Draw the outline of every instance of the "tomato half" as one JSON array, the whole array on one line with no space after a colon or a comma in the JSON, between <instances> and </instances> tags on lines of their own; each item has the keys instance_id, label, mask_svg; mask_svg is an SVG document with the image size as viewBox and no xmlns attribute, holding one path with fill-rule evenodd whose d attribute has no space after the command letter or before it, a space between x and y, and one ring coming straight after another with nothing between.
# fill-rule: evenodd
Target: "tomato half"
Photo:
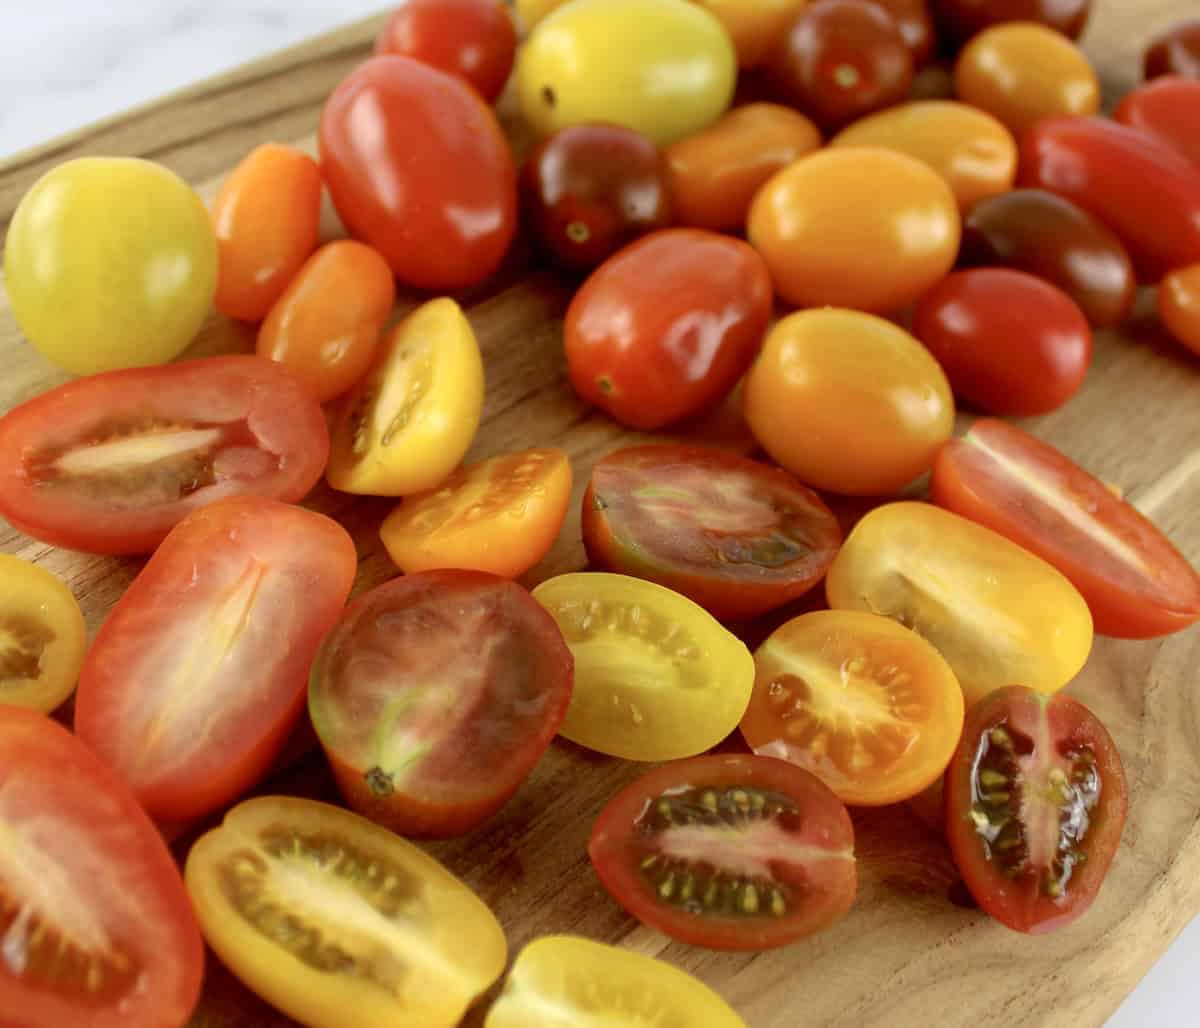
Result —
<instances>
[{"instance_id":1,"label":"tomato half","mask_svg":"<svg viewBox=\"0 0 1200 1028\"><path fill-rule=\"evenodd\" d=\"M1200 124L1200 80L1175 76L1168 76L1155 79L1126 95L1113 114L1117 121L1159 138L1191 160L1200 171L1200 142L1195 131L1196 124Z\"/></svg>"},{"instance_id":2,"label":"tomato half","mask_svg":"<svg viewBox=\"0 0 1200 1028\"><path fill-rule=\"evenodd\" d=\"M1062 927L1085 913L1097 895L1118 848L1127 812L1127 786L1119 752L1105 728L1090 710L1066 694L1047 697L1022 686L1011 686L992 693L969 713L960 747L945 777L946 828L954 859L973 897L988 914L1018 932L1043 933Z\"/></svg>"},{"instance_id":3,"label":"tomato half","mask_svg":"<svg viewBox=\"0 0 1200 1028\"><path fill-rule=\"evenodd\" d=\"M454 1028L474 999L501 976L508 951L501 925L469 888L420 848L344 809L305 799L270 795L246 801L226 813L223 823L193 844L185 866L187 887L207 940L226 965L255 992L301 1023L319 1028Z\"/></svg>"},{"instance_id":4,"label":"tomato half","mask_svg":"<svg viewBox=\"0 0 1200 1028\"><path fill-rule=\"evenodd\" d=\"M257 495L292 502L304 497L320 478L330 449L323 411L298 378L276 364L248 355L187 361L162 367L112 372L70 382L22 404L0 418L0 513L20 530L47 543L97 554L150 553L188 513L226 496Z\"/></svg>"},{"instance_id":5,"label":"tomato half","mask_svg":"<svg viewBox=\"0 0 1200 1028\"><path fill-rule=\"evenodd\" d=\"M258 498L231 498L214 503L190 515L173 530L112 609L85 659L76 699L75 732L132 785L135 795L152 816L176 821L202 816L233 800L264 773L281 750L303 707L307 672L321 638L338 617L354 579L358 561L352 539L335 521L304 509Z\"/></svg>"},{"instance_id":6,"label":"tomato half","mask_svg":"<svg viewBox=\"0 0 1200 1028\"><path fill-rule=\"evenodd\" d=\"M1148 80L1165 75L1179 75L1191 78L1200 78L1200 19L1190 19L1178 22L1154 39L1147 48L1144 57L1144 76Z\"/></svg>"},{"instance_id":7,"label":"tomato half","mask_svg":"<svg viewBox=\"0 0 1200 1028\"><path fill-rule=\"evenodd\" d=\"M848 912L857 890L853 827L843 803L815 776L787 762L760 756L715 754L665 765L639 778L608 802L595 824L588 845L589 856L600 881L623 907L645 924L685 943L727 950L761 950L780 946L825 929Z\"/></svg>"},{"instance_id":8,"label":"tomato half","mask_svg":"<svg viewBox=\"0 0 1200 1028\"><path fill-rule=\"evenodd\" d=\"M1171 272L1164 278L1160 286L1157 301L1158 312L1162 323L1177 340L1200 356L1200 263Z\"/></svg>"},{"instance_id":9,"label":"tomato half","mask_svg":"<svg viewBox=\"0 0 1200 1028\"><path fill-rule=\"evenodd\" d=\"M0 1021L14 1028L61 1028L69 1024L95 1028L180 1028L188 1021L199 995L205 955L196 919L169 850L125 783L62 726L36 712L0 705L0 930L6 943L0 971Z\"/></svg>"}]
</instances>

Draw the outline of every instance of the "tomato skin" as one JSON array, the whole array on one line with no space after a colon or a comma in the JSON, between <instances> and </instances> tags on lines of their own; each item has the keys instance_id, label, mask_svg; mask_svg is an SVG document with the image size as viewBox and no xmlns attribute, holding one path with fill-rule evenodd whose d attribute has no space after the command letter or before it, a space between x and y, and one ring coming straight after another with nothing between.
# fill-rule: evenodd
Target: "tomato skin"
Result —
<instances>
[{"instance_id":1,"label":"tomato skin","mask_svg":"<svg viewBox=\"0 0 1200 1028\"><path fill-rule=\"evenodd\" d=\"M563 329L569 379L579 396L628 427L651 431L698 414L716 404L732 389L757 354L773 308L770 276L762 259L747 243L699 229L671 229L653 233L619 252L593 272L570 303Z\"/></svg>"},{"instance_id":2,"label":"tomato skin","mask_svg":"<svg viewBox=\"0 0 1200 1028\"><path fill-rule=\"evenodd\" d=\"M928 0L870 0L886 11L894 20L904 41L911 51L915 69L920 69L930 60L937 42L937 33Z\"/></svg>"},{"instance_id":3,"label":"tomato skin","mask_svg":"<svg viewBox=\"0 0 1200 1028\"><path fill-rule=\"evenodd\" d=\"M1195 134L1195 127L1200 121L1200 78L1185 78L1177 76L1168 76L1155 79L1126 95L1114 112L1114 118L1119 122L1160 139L1192 161L1200 174L1200 141Z\"/></svg>"},{"instance_id":4,"label":"tomato skin","mask_svg":"<svg viewBox=\"0 0 1200 1028\"><path fill-rule=\"evenodd\" d=\"M1072 39L1078 39L1082 34L1090 14L1092 0L932 0L931 4L943 31L954 41L961 42L991 26L1008 22L1036 22L1047 26Z\"/></svg>"},{"instance_id":5,"label":"tomato skin","mask_svg":"<svg viewBox=\"0 0 1200 1028\"><path fill-rule=\"evenodd\" d=\"M1200 356L1200 264L1173 271L1161 283L1157 300L1159 316L1164 325L1176 339L1195 353Z\"/></svg>"},{"instance_id":6,"label":"tomato skin","mask_svg":"<svg viewBox=\"0 0 1200 1028\"><path fill-rule=\"evenodd\" d=\"M1153 41L1146 51L1144 59L1144 76L1148 80L1165 75L1178 75L1190 78L1200 78L1200 18L1177 23Z\"/></svg>"},{"instance_id":7,"label":"tomato skin","mask_svg":"<svg viewBox=\"0 0 1200 1028\"><path fill-rule=\"evenodd\" d=\"M333 92L322 109L319 137L322 170L335 208L351 234L383 254L401 283L421 289L448 290L469 288L487 278L504 258L516 229L516 172L510 147L490 107L463 81L406 56L373 57L351 72Z\"/></svg>"},{"instance_id":8,"label":"tomato skin","mask_svg":"<svg viewBox=\"0 0 1200 1028\"><path fill-rule=\"evenodd\" d=\"M756 68L766 63L775 44L788 25L805 7L809 0L692 0L713 14L727 30L734 44L740 69Z\"/></svg>"}]
</instances>

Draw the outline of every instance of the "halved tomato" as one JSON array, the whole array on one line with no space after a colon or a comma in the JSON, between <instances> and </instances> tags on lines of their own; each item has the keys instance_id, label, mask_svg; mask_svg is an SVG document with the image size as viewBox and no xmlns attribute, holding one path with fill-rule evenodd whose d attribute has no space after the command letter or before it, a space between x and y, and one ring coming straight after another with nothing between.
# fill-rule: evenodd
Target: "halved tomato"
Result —
<instances>
[{"instance_id":1,"label":"halved tomato","mask_svg":"<svg viewBox=\"0 0 1200 1028\"><path fill-rule=\"evenodd\" d=\"M639 778L607 803L595 825L588 845L589 857L602 883L620 904L643 923L685 943L727 950L759 950L781 946L826 928L847 912L857 891L853 828L846 807L818 778L792 764L769 757L717 754L665 765Z\"/></svg>"},{"instance_id":2,"label":"halved tomato","mask_svg":"<svg viewBox=\"0 0 1200 1028\"><path fill-rule=\"evenodd\" d=\"M823 578L843 539L836 519L820 498L788 473L730 453L706 447L667 444L636 447L613 452L596 464L582 506L583 539L591 562L606 569L654 581L678 591L722 619L751 618L806 593Z\"/></svg>"},{"instance_id":3,"label":"halved tomato","mask_svg":"<svg viewBox=\"0 0 1200 1028\"><path fill-rule=\"evenodd\" d=\"M0 419L0 513L21 531L52 545L102 554L132 554L152 551L175 525L192 511L227 496L256 495L292 502L304 497L320 478L329 453L329 439L321 407L298 378L277 364L252 356L228 356L106 373L70 382L22 404Z\"/></svg>"},{"instance_id":4,"label":"halved tomato","mask_svg":"<svg viewBox=\"0 0 1200 1028\"><path fill-rule=\"evenodd\" d=\"M219 501L192 514L174 529L113 608L85 659L76 699L75 732L132 785L135 795L153 817L175 820L203 816L236 798L265 772L280 751L303 708L307 672L321 638L338 618L355 576L357 561L353 541L341 526L320 514L269 500L243 497Z\"/></svg>"}]
</instances>

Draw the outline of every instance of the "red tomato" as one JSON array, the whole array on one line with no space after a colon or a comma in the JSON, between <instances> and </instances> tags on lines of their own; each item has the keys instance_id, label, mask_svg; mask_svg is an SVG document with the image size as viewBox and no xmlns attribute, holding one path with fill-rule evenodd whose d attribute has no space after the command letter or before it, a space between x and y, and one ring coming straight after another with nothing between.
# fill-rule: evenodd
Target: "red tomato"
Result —
<instances>
[{"instance_id":1,"label":"red tomato","mask_svg":"<svg viewBox=\"0 0 1200 1028\"><path fill-rule=\"evenodd\" d=\"M1088 604L1098 633L1125 638L1148 638L1180 630L1200 619L1200 574L1146 517L1057 450L1013 425L986 418L975 423L963 439L948 442L935 461L931 489L937 504L997 531L1054 566L1073 582Z\"/></svg>"},{"instance_id":2,"label":"red tomato","mask_svg":"<svg viewBox=\"0 0 1200 1028\"><path fill-rule=\"evenodd\" d=\"M0 512L19 530L54 545L96 553L126 554L151 552L188 513L224 496L257 495L293 502L306 495L322 474L329 454L329 438L321 408L300 380L282 367L257 357L230 356L106 373L74 381L29 400L0 419Z\"/></svg>"},{"instance_id":3,"label":"red tomato","mask_svg":"<svg viewBox=\"0 0 1200 1028\"><path fill-rule=\"evenodd\" d=\"M1180 75L1192 78L1200 78L1200 18L1177 23L1156 39L1147 49L1144 60L1144 76L1148 80L1165 75Z\"/></svg>"},{"instance_id":4,"label":"red tomato","mask_svg":"<svg viewBox=\"0 0 1200 1028\"><path fill-rule=\"evenodd\" d=\"M516 174L511 150L491 108L464 82L409 57L385 56L370 59L348 75L328 99L321 114L319 137L322 168L334 205L351 234L381 251L402 283L419 288L443 290L467 288L481 281L496 269L510 245L516 226Z\"/></svg>"},{"instance_id":5,"label":"red tomato","mask_svg":"<svg viewBox=\"0 0 1200 1028\"><path fill-rule=\"evenodd\" d=\"M606 805L593 829L588 847L591 862L603 885L628 912L648 926L689 944L728 950L761 950L781 946L824 929L846 914L857 891L853 828L845 806L817 777L785 761L759 756L714 754L666 764L634 781Z\"/></svg>"},{"instance_id":6,"label":"red tomato","mask_svg":"<svg viewBox=\"0 0 1200 1028\"><path fill-rule=\"evenodd\" d=\"M1196 132L1200 123L1200 80L1173 76L1157 78L1128 94L1113 113L1119 122L1158 138L1193 162L1200 173L1200 135Z\"/></svg>"},{"instance_id":7,"label":"red tomato","mask_svg":"<svg viewBox=\"0 0 1200 1028\"><path fill-rule=\"evenodd\" d=\"M772 290L767 267L756 251L742 241L703 230L673 229L653 233L614 255L589 277L568 308L563 334L570 379L579 396L631 428L654 430L701 412L714 405L730 391L756 356L772 311Z\"/></svg>"},{"instance_id":8,"label":"red tomato","mask_svg":"<svg viewBox=\"0 0 1200 1028\"><path fill-rule=\"evenodd\" d=\"M945 778L946 825L953 857L973 897L988 914L1014 930L1041 934L1068 924L1086 911L1101 887L1119 843L1127 811L1127 787L1120 756L1106 729L1086 707L1064 694L1047 696L1018 685L993 692L969 711L961 742Z\"/></svg>"},{"instance_id":9,"label":"red tomato","mask_svg":"<svg viewBox=\"0 0 1200 1028\"><path fill-rule=\"evenodd\" d=\"M342 527L325 516L270 500L242 497L221 500L191 514L172 531L111 611L85 659L76 696L76 733L133 786L134 794L152 816L176 821L202 816L234 800L269 768L301 713L308 670L322 636L337 620L354 579L357 563L353 541Z\"/></svg>"},{"instance_id":10,"label":"red tomato","mask_svg":"<svg viewBox=\"0 0 1200 1028\"><path fill-rule=\"evenodd\" d=\"M1006 22L1037 22L1048 26L1075 40L1082 34L1089 16L1092 0L932 0L931 4L942 28L953 42L960 42L990 26Z\"/></svg>"},{"instance_id":11,"label":"red tomato","mask_svg":"<svg viewBox=\"0 0 1200 1028\"><path fill-rule=\"evenodd\" d=\"M203 944L193 909L169 850L123 781L64 728L41 714L0 704L0 834L5 840L0 858L4 887L0 921L4 926L4 957L0 962L0 1023L13 1028L61 1028L70 1024L95 1028L179 1028L188 1021L200 991L204 960Z\"/></svg>"},{"instance_id":12,"label":"red tomato","mask_svg":"<svg viewBox=\"0 0 1200 1028\"><path fill-rule=\"evenodd\" d=\"M920 300L914 316L914 334L928 347L943 368L956 395L979 410L1008 416L1029 416L1051 412L1066 403L1081 387L1091 362L1092 336L1088 322L1076 303L1062 290L1025 272L1002 268L981 268L953 273Z\"/></svg>"}]
</instances>

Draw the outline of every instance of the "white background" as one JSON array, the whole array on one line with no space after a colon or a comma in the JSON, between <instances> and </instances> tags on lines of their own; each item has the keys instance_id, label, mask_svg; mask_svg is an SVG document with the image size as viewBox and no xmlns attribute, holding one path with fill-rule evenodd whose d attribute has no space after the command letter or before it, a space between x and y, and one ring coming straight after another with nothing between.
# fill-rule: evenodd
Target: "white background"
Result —
<instances>
[{"instance_id":1,"label":"white background","mask_svg":"<svg viewBox=\"0 0 1200 1028\"><path fill-rule=\"evenodd\" d=\"M386 7L370 0L0 0L0 158L143 101ZM1195 921L1111 1020L1107 1028L1142 1028L1200 1024L1200 923Z\"/></svg>"}]
</instances>

